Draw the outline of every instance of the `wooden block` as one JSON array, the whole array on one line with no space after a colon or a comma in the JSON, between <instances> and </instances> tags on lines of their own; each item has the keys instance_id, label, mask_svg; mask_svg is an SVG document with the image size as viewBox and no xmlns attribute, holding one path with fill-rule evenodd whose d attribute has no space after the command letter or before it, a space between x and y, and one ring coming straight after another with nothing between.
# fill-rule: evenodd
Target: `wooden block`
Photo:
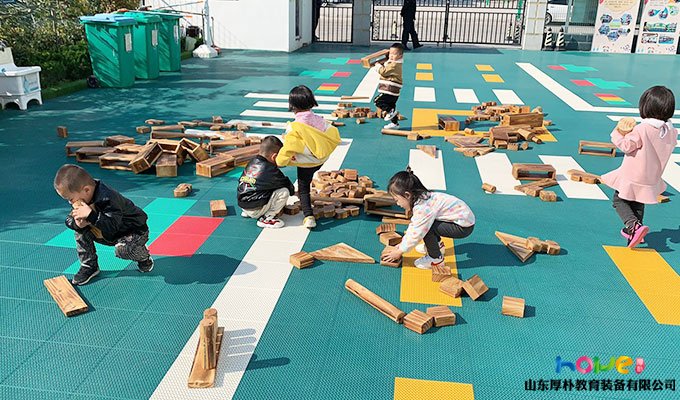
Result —
<instances>
[{"instance_id":1,"label":"wooden block","mask_svg":"<svg viewBox=\"0 0 680 400\"><path fill-rule=\"evenodd\" d=\"M173 190L174 197L180 198L183 197L187 197L192 191L192 185L187 183L181 183Z\"/></svg>"},{"instance_id":2,"label":"wooden block","mask_svg":"<svg viewBox=\"0 0 680 400\"><path fill-rule=\"evenodd\" d=\"M407 140L414 141L416 141L424 139L424 137L417 132L412 132L407 134Z\"/></svg>"},{"instance_id":3,"label":"wooden block","mask_svg":"<svg viewBox=\"0 0 680 400\"><path fill-rule=\"evenodd\" d=\"M534 256L534 251L528 249L520 243L510 243L505 246L522 262L526 262L533 254Z\"/></svg>"},{"instance_id":4,"label":"wooden block","mask_svg":"<svg viewBox=\"0 0 680 400\"><path fill-rule=\"evenodd\" d=\"M182 147L185 149L191 158L198 162L200 162L208 159L209 155L206 150L200 145L190 140L183 138L180 142Z\"/></svg>"},{"instance_id":5,"label":"wooden block","mask_svg":"<svg viewBox=\"0 0 680 400\"><path fill-rule=\"evenodd\" d=\"M601 183L600 176L582 171L578 170L572 169L567 171L567 174L570 175L571 180L577 181L581 181L585 183L592 184L596 184Z\"/></svg>"},{"instance_id":6,"label":"wooden block","mask_svg":"<svg viewBox=\"0 0 680 400\"><path fill-rule=\"evenodd\" d=\"M66 156L70 157L76 155L76 150L80 148L87 147L104 147L104 140L99 140L97 141L75 141L67 142L65 146Z\"/></svg>"},{"instance_id":7,"label":"wooden block","mask_svg":"<svg viewBox=\"0 0 680 400\"><path fill-rule=\"evenodd\" d=\"M152 126L151 128L151 132L179 132L183 133L185 130L184 126L178 124L176 125L170 125Z\"/></svg>"},{"instance_id":8,"label":"wooden block","mask_svg":"<svg viewBox=\"0 0 680 400\"><path fill-rule=\"evenodd\" d=\"M223 217L227 216L228 211L224 200L211 200L210 203L210 209L211 217Z\"/></svg>"},{"instance_id":9,"label":"wooden block","mask_svg":"<svg viewBox=\"0 0 680 400\"><path fill-rule=\"evenodd\" d=\"M540 199L545 202L556 202L557 200L557 196L555 192L551 191L546 191L542 190L539 194Z\"/></svg>"},{"instance_id":10,"label":"wooden block","mask_svg":"<svg viewBox=\"0 0 680 400\"><path fill-rule=\"evenodd\" d=\"M396 205L396 201L390 195L366 195L364 198L364 212L367 214L371 214L387 216L398 218L403 218L407 219L411 217L411 212L403 210L403 212L382 207Z\"/></svg>"},{"instance_id":11,"label":"wooden block","mask_svg":"<svg viewBox=\"0 0 680 400\"><path fill-rule=\"evenodd\" d=\"M349 217L350 216L350 212L347 210L343 208L336 208L335 211L335 218L338 219L345 219Z\"/></svg>"},{"instance_id":12,"label":"wooden block","mask_svg":"<svg viewBox=\"0 0 680 400\"><path fill-rule=\"evenodd\" d=\"M498 239L506 246L511 243L519 243L523 245L527 240L526 238L513 235L505 233L498 231L496 231L495 234Z\"/></svg>"},{"instance_id":13,"label":"wooden block","mask_svg":"<svg viewBox=\"0 0 680 400\"><path fill-rule=\"evenodd\" d=\"M529 147L528 142L523 142L519 145L519 149L522 150L527 150Z\"/></svg>"},{"instance_id":14,"label":"wooden block","mask_svg":"<svg viewBox=\"0 0 680 400\"><path fill-rule=\"evenodd\" d=\"M408 329L420 334L423 334L429 330L433 325L434 321L433 317L426 314L419 310L414 310L406 315L403 319L404 326Z\"/></svg>"},{"instance_id":15,"label":"wooden block","mask_svg":"<svg viewBox=\"0 0 680 400\"><path fill-rule=\"evenodd\" d=\"M464 131L465 134L468 135L474 135L475 133L475 131L473 129L469 128L465 128Z\"/></svg>"},{"instance_id":16,"label":"wooden block","mask_svg":"<svg viewBox=\"0 0 680 400\"><path fill-rule=\"evenodd\" d=\"M144 146L140 144L134 144L124 143L118 145L114 147L116 153L120 153L137 154L141 151L142 151Z\"/></svg>"},{"instance_id":17,"label":"wooden block","mask_svg":"<svg viewBox=\"0 0 680 400\"><path fill-rule=\"evenodd\" d=\"M376 234L379 235L388 232L395 232L396 230L396 225L392 223L383 223L376 228Z\"/></svg>"},{"instance_id":18,"label":"wooden block","mask_svg":"<svg viewBox=\"0 0 680 400\"><path fill-rule=\"evenodd\" d=\"M177 177L177 155L165 153L157 160L156 165L156 177Z\"/></svg>"},{"instance_id":19,"label":"wooden block","mask_svg":"<svg viewBox=\"0 0 680 400\"><path fill-rule=\"evenodd\" d=\"M152 119L147 119L145 122L145 124L150 125L164 125L165 123L165 121L164 120Z\"/></svg>"},{"instance_id":20,"label":"wooden block","mask_svg":"<svg viewBox=\"0 0 680 400\"><path fill-rule=\"evenodd\" d=\"M401 235L396 232L386 232L379 235L379 239L381 243L387 246L395 246L401 243L402 237Z\"/></svg>"},{"instance_id":21,"label":"wooden block","mask_svg":"<svg viewBox=\"0 0 680 400\"><path fill-rule=\"evenodd\" d=\"M234 164L234 160L232 157L224 156L210 158L209 159L196 163L196 175L210 178L218 176L227 173L235 168Z\"/></svg>"},{"instance_id":22,"label":"wooden block","mask_svg":"<svg viewBox=\"0 0 680 400\"><path fill-rule=\"evenodd\" d=\"M438 265L432 267L432 282L442 282L451 277L452 275L450 267L446 266L442 264Z\"/></svg>"},{"instance_id":23,"label":"wooden block","mask_svg":"<svg viewBox=\"0 0 680 400\"><path fill-rule=\"evenodd\" d=\"M360 214L360 207L351 205L350 206L346 206L345 209L349 211L351 216L359 216Z\"/></svg>"},{"instance_id":24,"label":"wooden block","mask_svg":"<svg viewBox=\"0 0 680 400\"><path fill-rule=\"evenodd\" d=\"M616 129L623 135L625 135L633 130L637 123L634 117L625 117L620 120L617 124Z\"/></svg>"},{"instance_id":25,"label":"wooden block","mask_svg":"<svg viewBox=\"0 0 680 400\"><path fill-rule=\"evenodd\" d=\"M246 124L242 123L238 123L237 125L236 123L236 129L243 132L246 132L250 130L250 126Z\"/></svg>"},{"instance_id":26,"label":"wooden block","mask_svg":"<svg viewBox=\"0 0 680 400\"><path fill-rule=\"evenodd\" d=\"M68 132L67 127L63 126L58 126L57 129L57 136L61 138L67 138L68 136Z\"/></svg>"},{"instance_id":27,"label":"wooden block","mask_svg":"<svg viewBox=\"0 0 680 400\"><path fill-rule=\"evenodd\" d=\"M535 252L547 252L548 245L547 242L541 240L535 237L528 237L525 244L524 245L525 248L531 250Z\"/></svg>"},{"instance_id":28,"label":"wooden block","mask_svg":"<svg viewBox=\"0 0 680 400\"><path fill-rule=\"evenodd\" d=\"M520 185L514 187L515 190L522 192L530 196L536 197L540 195L541 190L550 187L558 185L557 181L554 179L542 179L537 181L533 181L529 183Z\"/></svg>"},{"instance_id":29,"label":"wooden block","mask_svg":"<svg viewBox=\"0 0 680 400\"><path fill-rule=\"evenodd\" d=\"M347 290L355 295L395 322L401 324L405 315L404 312L352 279L348 279L345 283L345 287Z\"/></svg>"},{"instance_id":30,"label":"wooden block","mask_svg":"<svg viewBox=\"0 0 680 400\"><path fill-rule=\"evenodd\" d=\"M452 312L450 308L446 306L436 306L427 308L426 314L433 317L434 325L436 327L450 326L455 325L456 318L454 312Z\"/></svg>"},{"instance_id":31,"label":"wooden block","mask_svg":"<svg viewBox=\"0 0 680 400\"><path fill-rule=\"evenodd\" d=\"M100 168L105 169L113 170L117 170L132 171L130 164L136 156L136 154L122 153L109 153L99 156L99 160Z\"/></svg>"},{"instance_id":32,"label":"wooden block","mask_svg":"<svg viewBox=\"0 0 680 400\"><path fill-rule=\"evenodd\" d=\"M295 215L299 213L300 211L300 206L298 205L292 204L294 205L286 205L283 209L283 213L287 215Z\"/></svg>"},{"instance_id":33,"label":"wooden block","mask_svg":"<svg viewBox=\"0 0 680 400\"><path fill-rule=\"evenodd\" d=\"M132 144L136 143L134 138L123 135L112 135L114 136L109 136L104 140L104 144L105 146L114 147L123 144Z\"/></svg>"},{"instance_id":34,"label":"wooden block","mask_svg":"<svg viewBox=\"0 0 680 400\"><path fill-rule=\"evenodd\" d=\"M89 311L88 310L88 306L80 296L72 285L65 276L62 275L57 277L44 280L44 284L48 291L66 317L68 317Z\"/></svg>"},{"instance_id":35,"label":"wooden block","mask_svg":"<svg viewBox=\"0 0 680 400\"><path fill-rule=\"evenodd\" d=\"M344 243L339 243L335 245L315 251L311 253L316 259L328 261L348 262L357 263L368 263L372 264L376 262L374 259Z\"/></svg>"},{"instance_id":36,"label":"wooden block","mask_svg":"<svg viewBox=\"0 0 680 400\"><path fill-rule=\"evenodd\" d=\"M556 242L550 240L546 240L547 244L548 244L547 253L549 255L559 255L561 251L561 249L560 245Z\"/></svg>"},{"instance_id":37,"label":"wooden block","mask_svg":"<svg viewBox=\"0 0 680 400\"><path fill-rule=\"evenodd\" d=\"M461 296L463 288L463 281L455 277L451 276L442 281L439 287L440 292L456 298Z\"/></svg>"},{"instance_id":38,"label":"wooden block","mask_svg":"<svg viewBox=\"0 0 680 400\"><path fill-rule=\"evenodd\" d=\"M496 193L494 192L498 189L495 186L487 183L483 183L482 188L485 191L489 193Z\"/></svg>"},{"instance_id":39,"label":"wooden block","mask_svg":"<svg viewBox=\"0 0 680 400\"><path fill-rule=\"evenodd\" d=\"M544 119L543 124L544 127L547 127L552 125L553 124L551 120L548 120Z\"/></svg>"},{"instance_id":40,"label":"wooden block","mask_svg":"<svg viewBox=\"0 0 680 400\"><path fill-rule=\"evenodd\" d=\"M504 126L526 124L532 127L539 127L543 125L543 113L518 113L516 114L503 114L501 121L501 125Z\"/></svg>"},{"instance_id":41,"label":"wooden block","mask_svg":"<svg viewBox=\"0 0 680 400\"><path fill-rule=\"evenodd\" d=\"M389 49L384 49L377 52L368 55L362 58L361 59L362 66L366 68L370 68L377 63L382 63L388 60L389 56Z\"/></svg>"},{"instance_id":42,"label":"wooden block","mask_svg":"<svg viewBox=\"0 0 680 400\"><path fill-rule=\"evenodd\" d=\"M252 145L224 152L217 154L218 157L229 157L234 159L234 165L240 165L245 164L255 158L258 154L260 149L260 144L256 145Z\"/></svg>"},{"instance_id":43,"label":"wooden block","mask_svg":"<svg viewBox=\"0 0 680 400\"><path fill-rule=\"evenodd\" d=\"M512 165L512 174L515 179L524 180L541 180L546 178L551 179L556 179L556 171L553 166L546 164L526 164L516 163Z\"/></svg>"},{"instance_id":44,"label":"wooden block","mask_svg":"<svg viewBox=\"0 0 680 400\"><path fill-rule=\"evenodd\" d=\"M665 203L670 201L670 198L667 196L666 196L659 194L657 197L657 202L660 203Z\"/></svg>"},{"instance_id":45,"label":"wooden block","mask_svg":"<svg viewBox=\"0 0 680 400\"><path fill-rule=\"evenodd\" d=\"M417 145L416 147L431 157L436 159L438 154L437 146L433 145Z\"/></svg>"},{"instance_id":46,"label":"wooden block","mask_svg":"<svg viewBox=\"0 0 680 400\"><path fill-rule=\"evenodd\" d=\"M136 156L130 163L133 172L137 174L144 171L148 169L160 158L163 153L163 151L159 144L151 142L146 144L142 150Z\"/></svg>"},{"instance_id":47,"label":"wooden block","mask_svg":"<svg viewBox=\"0 0 680 400\"><path fill-rule=\"evenodd\" d=\"M382 252L381 255L380 261L380 265L392 267L397 268L401 267L401 265L402 259L400 259L395 262L391 262L384 260L383 259L384 256L389 253L395 249L395 247L391 246L386 246Z\"/></svg>"},{"instance_id":48,"label":"wooden block","mask_svg":"<svg viewBox=\"0 0 680 400\"><path fill-rule=\"evenodd\" d=\"M488 288L478 275L475 274L469 279L463 283L463 288L472 300L476 300L481 296L488 291Z\"/></svg>"},{"instance_id":49,"label":"wooden block","mask_svg":"<svg viewBox=\"0 0 680 400\"><path fill-rule=\"evenodd\" d=\"M616 147L613 143L603 142L588 141L581 140L579 143L578 154L600 156L616 157Z\"/></svg>"},{"instance_id":50,"label":"wooden block","mask_svg":"<svg viewBox=\"0 0 680 400\"><path fill-rule=\"evenodd\" d=\"M302 269L310 266L314 263L315 257L310 254L301 250L300 252L291 255L289 259L291 264L299 269Z\"/></svg>"},{"instance_id":51,"label":"wooden block","mask_svg":"<svg viewBox=\"0 0 680 400\"><path fill-rule=\"evenodd\" d=\"M451 116L442 115L438 115L438 123L439 129L446 131L460 131L460 123L455 117Z\"/></svg>"},{"instance_id":52,"label":"wooden block","mask_svg":"<svg viewBox=\"0 0 680 400\"><path fill-rule=\"evenodd\" d=\"M99 163L99 157L104 154L111 153L115 151L115 149L111 147L81 147L76 152L76 161L80 163Z\"/></svg>"},{"instance_id":53,"label":"wooden block","mask_svg":"<svg viewBox=\"0 0 680 400\"><path fill-rule=\"evenodd\" d=\"M136 129L137 134L147 134L151 132L151 128L147 126L137 126Z\"/></svg>"},{"instance_id":54,"label":"wooden block","mask_svg":"<svg viewBox=\"0 0 680 400\"><path fill-rule=\"evenodd\" d=\"M510 143L507 145L507 149L511 151L518 151L519 149L519 144L517 143Z\"/></svg>"},{"instance_id":55,"label":"wooden block","mask_svg":"<svg viewBox=\"0 0 680 400\"><path fill-rule=\"evenodd\" d=\"M215 321L209 320L213 326L213 330L203 331L199 323L199 340L190 372L188 380L188 388L209 388L214 386L217 368L211 368L207 369L203 366L206 356L205 352L212 347L214 355L213 357L215 366L218 364L222 341L224 334L224 327L217 327ZM208 344L205 342L209 333L213 335L214 339L209 340ZM205 319L201 321L208 321Z\"/></svg>"},{"instance_id":56,"label":"wooden block","mask_svg":"<svg viewBox=\"0 0 680 400\"><path fill-rule=\"evenodd\" d=\"M524 318L525 304L525 300L520 298L516 298L507 296L503 296L502 307L501 314L507 316L512 316L520 318Z\"/></svg>"}]
</instances>

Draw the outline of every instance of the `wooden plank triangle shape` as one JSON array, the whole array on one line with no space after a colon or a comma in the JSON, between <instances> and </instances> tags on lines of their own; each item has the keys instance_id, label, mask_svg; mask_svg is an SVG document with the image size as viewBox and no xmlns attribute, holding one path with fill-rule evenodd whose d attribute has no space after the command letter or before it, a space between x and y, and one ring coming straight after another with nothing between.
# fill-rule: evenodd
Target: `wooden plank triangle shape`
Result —
<instances>
[{"instance_id":1,"label":"wooden plank triangle shape","mask_svg":"<svg viewBox=\"0 0 680 400\"><path fill-rule=\"evenodd\" d=\"M369 256L355 249L344 243L339 243L332 246L315 251L311 253L318 260L343 262L362 263L375 263L375 260Z\"/></svg>"}]
</instances>

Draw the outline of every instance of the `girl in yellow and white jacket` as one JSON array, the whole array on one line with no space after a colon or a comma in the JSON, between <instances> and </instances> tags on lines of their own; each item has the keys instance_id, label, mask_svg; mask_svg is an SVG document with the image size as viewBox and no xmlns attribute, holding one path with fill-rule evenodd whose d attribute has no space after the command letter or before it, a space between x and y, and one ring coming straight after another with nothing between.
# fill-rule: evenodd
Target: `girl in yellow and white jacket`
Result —
<instances>
[{"instance_id":1,"label":"girl in yellow and white jacket","mask_svg":"<svg viewBox=\"0 0 680 400\"><path fill-rule=\"evenodd\" d=\"M289 95L289 110L295 114L295 121L288 123L283 146L279 152L276 161L278 166L282 167L290 165L297 166L298 192L302 211L304 215L303 225L309 229L315 228L316 222L312 210L310 193L313 176L330 156L340 142L340 137L338 129L327 122L324 118L313 113L312 108L318 105L311 90L303 84L292 89Z\"/></svg>"}]
</instances>

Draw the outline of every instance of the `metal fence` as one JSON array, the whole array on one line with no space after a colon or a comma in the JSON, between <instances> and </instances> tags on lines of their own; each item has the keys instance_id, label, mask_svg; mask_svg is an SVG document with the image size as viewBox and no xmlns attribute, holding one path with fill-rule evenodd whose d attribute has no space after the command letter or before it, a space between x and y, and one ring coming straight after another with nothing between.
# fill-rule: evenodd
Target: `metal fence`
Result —
<instances>
[{"instance_id":1,"label":"metal fence","mask_svg":"<svg viewBox=\"0 0 680 400\"><path fill-rule=\"evenodd\" d=\"M523 29L525 0L419 0L417 4L416 19L415 24L420 42L449 43L521 45L521 38ZM390 41L399 40L401 36L402 24L400 12L404 0L374 0L372 18L372 39L378 41Z\"/></svg>"},{"instance_id":2,"label":"metal fence","mask_svg":"<svg viewBox=\"0 0 680 400\"><path fill-rule=\"evenodd\" d=\"M352 43L352 24L353 4L352 0L337 1L327 1L321 2L321 8L315 8L314 13L319 12L319 18L315 33L315 41L320 42L343 43ZM317 0L312 0L312 3L316 4Z\"/></svg>"}]
</instances>

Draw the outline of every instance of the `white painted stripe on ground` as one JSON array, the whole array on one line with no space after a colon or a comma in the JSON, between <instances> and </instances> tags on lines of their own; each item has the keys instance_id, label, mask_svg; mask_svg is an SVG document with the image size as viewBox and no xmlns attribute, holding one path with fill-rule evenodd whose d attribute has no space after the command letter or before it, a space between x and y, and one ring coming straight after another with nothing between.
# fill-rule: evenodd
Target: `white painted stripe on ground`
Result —
<instances>
[{"instance_id":1,"label":"white painted stripe on ground","mask_svg":"<svg viewBox=\"0 0 680 400\"><path fill-rule=\"evenodd\" d=\"M630 118L630 116L621 116L611 115L607 115L608 118L613 121L617 122L621 120L623 118ZM671 122L675 125L680 125L680 119L671 119ZM643 118L639 117L633 117L637 122L641 122Z\"/></svg>"},{"instance_id":2,"label":"white painted stripe on ground","mask_svg":"<svg viewBox=\"0 0 680 400\"><path fill-rule=\"evenodd\" d=\"M346 100L353 102L371 102L375 93L377 89L380 76L375 68L370 68L362 80L359 84L356 89L352 95L352 97L366 97L367 99L359 101L360 100Z\"/></svg>"},{"instance_id":3,"label":"white painted stripe on ground","mask_svg":"<svg viewBox=\"0 0 680 400\"><path fill-rule=\"evenodd\" d=\"M562 85L530 63L524 63L518 62L517 65L548 90L576 111L584 111L610 113L628 113L639 114L639 109L630 107L597 107L592 105ZM680 115L680 110L675 110L675 114Z\"/></svg>"},{"instance_id":4,"label":"white painted stripe on ground","mask_svg":"<svg viewBox=\"0 0 680 400\"><path fill-rule=\"evenodd\" d=\"M276 118L292 120L294 119L294 114L291 112L271 111L263 110L245 110L239 115L243 116L254 117L259 117ZM329 114L324 114L316 113L321 116L327 120L337 120L337 117L334 117Z\"/></svg>"},{"instance_id":5,"label":"white painted stripe on ground","mask_svg":"<svg viewBox=\"0 0 680 400\"><path fill-rule=\"evenodd\" d=\"M548 156L540 155L539 157L543 163L552 165L556 169L557 177L557 182L564 193L568 198L602 200L608 200L606 194L600 189L598 185L581 182L572 181L567 173L568 170L572 169L584 171L582 167L571 156ZM545 190L551 190L549 188Z\"/></svg>"},{"instance_id":6,"label":"white painted stripe on ground","mask_svg":"<svg viewBox=\"0 0 680 400\"><path fill-rule=\"evenodd\" d=\"M512 165L507 155L503 153L492 152L482 156L475 157L475 159L482 183L488 183L497 187L496 194L517 195L524 196L524 194L515 190L514 187L522 183L512 176Z\"/></svg>"},{"instance_id":7,"label":"white painted stripe on ground","mask_svg":"<svg viewBox=\"0 0 680 400\"><path fill-rule=\"evenodd\" d=\"M680 161L680 154L672 154L667 165L666 166L662 175L662 179L669 185L675 189L675 190L680 192L680 167L678 164Z\"/></svg>"},{"instance_id":8,"label":"white painted stripe on ground","mask_svg":"<svg viewBox=\"0 0 680 400\"><path fill-rule=\"evenodd\" d=\"M254 98L276 100L283 100L288 101L289 95L287 94L263 93L250 92L243 97L250 98ZM344 102L363 103L367 103L371 102L370 95L368 99L362 99L342 100L340 96L315 96L315 100L323 102ZM377 80L376 82L376 88L377 86Z\"/></svg>"},{"instance_id":9,"label":"white painted stripe on ground","mask_svg":"<svg viewBox=\"0 0 680 400\"><path fill-rule=\"evenodd\" d=\"M438 155L436 159L432 157L420 150L411 148L409 156L409 165L414 173L429 190L446 190L446 182L443 161L443 154L441 150L438 150Z\"/></svg>"},{"instance_id":10,"label":"white painted stripe on ground","mask_svg":"<svg viewBox=\"0 0 680 400\"><path fill-rule=\"evenodd\" d=\"M292 216L283 216L287 226L281 229L263 229L256 240L216 299L212 307L217 309L219 325L224 327L225 333L218 362L215 387L206 389L188 389L187 382L198 341L198 330L195 331L152 395L150 399L163 400L218 400L232 399L237 389L270 317L283 290L292 268L288 261L290 255L301 250L310 232L302 226L302 214ZM351 144L351 140L345 138L322 168L326 170L336 170L340 168ZM202 315L196 315L196 326L200 320ZM289 203L295 202L296 198L291 197ZM255 360L260 363L268 360Z\"/></svg>"},{"instance_id":11,"label":"white painted stripe on ground","mask_svg":"<svg viewBox=\"0 0 680 400\"><path fill-rule=\"evenodd\" d=\"M435 88L427 87L414 87L414 101L423 102L436 102Z\"/></svg>"},{"instance_id":12,"label":"white painted stripe on ground","mask_svg":"<svg viewBox=\"0 0 680 400\"><path fill-rule=\"evenodd\" d=\"M503 89L493 89L493 92L499 100L499 104L516 105L523 105L524 103L513 90Z\"/></svg>"},{"instance_id":13,"label":"white painted stripe on ground","mask_svg":"<svg viewBox=\"0 0 680 400\"><path fill-rule=\"evenodd\" d=\"M253 105L256 107L280 108L288 109L290 105L286 102L262 101L258 101ZM319 104L319 106L313 108L316 110L330 110L332 111L338 108L336 104Z\"/></svg>"},{"instance_id":14,"label":"white painted stripe on ground","mask_svg":"<svg viewBox=\"0 0 680 400\"><path fill-rule=\"evenodd\" d=\"M272 122L266 121L271 124L266 126L262 125L263 121L244 120L238 119L232 119L227 122L228 124L232 124L234 125L239 123L243 123L250 126L255 127L261 128L278 129L278 130L282 129L286 129L286 123L280 122Z\"/></svg>"},{"instance_id":15,"label":"white painted stripe on ground","mask_svg":"<svg viewBox=\"0 0 680 400\"><path fill-rule=\"evenodd\" d=\"M453 91L457 103L474 104L479 104L480 102L477 97L473 89L460 89L454 88Z\"/></svg>"}]
</instances>

